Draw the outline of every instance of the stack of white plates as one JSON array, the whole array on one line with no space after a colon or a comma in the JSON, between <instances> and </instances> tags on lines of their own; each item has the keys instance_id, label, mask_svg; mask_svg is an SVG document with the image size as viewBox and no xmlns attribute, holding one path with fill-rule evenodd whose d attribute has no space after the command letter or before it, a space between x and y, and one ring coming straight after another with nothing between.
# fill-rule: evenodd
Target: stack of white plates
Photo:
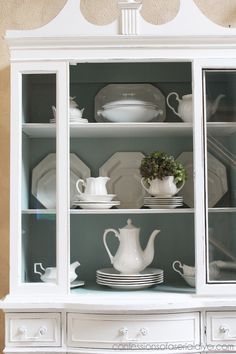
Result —
<instances>
[{"instance_id":1,"label":"stack of white plates","mask_svg":"<svg viewBox=\"0 0 236 354\"><path fill-rule=\"evenodd\" d=\"M96 282L101 285L108 286L115 289L133 290L146 288L162 283L164 280L163 269L148 268L137 274L123 274L119 272L113 268L107 268L101 269L96 271Z\"/></svg>"},{"instance_id":2,"label":"stack of white plates","mask_svg":"<svg viewBox=\"0 0 236 354\"><path fill-rule=\"evenodd\" d=\"M115 194L99 195L83 194L79 194L81 195L77 195L76 199L72 202L74 206L78 206L84 209L109 209L114 206L118 206L120 205L120 201L111 200L116 196Z\"/></svg>"},{"instance_id":3,"label":"stack of white plates","mask_svg":"<svg viewBox=\"0 0 236 354\"><path fill-rule=\"evenodd\" d=\"M148 207L152 209L172 209L183 206L183 196L174 196L170 197L144 197L144 206Z\"/></svg>"},{"instance_id":4,"label":"stack of white plates","mask_svg":"<svg viewBox=\"0 0 236 354\"><path fill-rule=\"evenodd\" d=\"M77 117L75 115L71 115L69 121L71 123L87 123L88 121L88 119ZM56 123L56 119L55 118L51 118L53 119L50 119L50 123L54 124Z\"/></svg>"}]
</instances>

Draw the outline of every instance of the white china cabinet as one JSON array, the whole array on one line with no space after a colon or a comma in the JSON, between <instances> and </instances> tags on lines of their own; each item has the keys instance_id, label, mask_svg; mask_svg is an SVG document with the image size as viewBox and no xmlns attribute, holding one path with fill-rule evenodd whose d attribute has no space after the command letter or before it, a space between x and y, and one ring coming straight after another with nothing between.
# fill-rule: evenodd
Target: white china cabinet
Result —
<instances>
[{"instance_id":1,"label":"white china cabinet","mask_svg":"<svg viewBox=\"0 0 236 354\"><path fill-rule=\"evenodd\" d=\"M166 25L154 26L144 21L140 15L141 1L116 1L120 11L119 18L107 26L96 26L87 22L80 11L80 0L68 0L63 10L51 23L39 29L24 31L7 31L6 36L11 56L11 194L10 255L10 293L0 303L6 314L6 353L108 353L128 350L143 351L151 349L163 352L196 352L236 351L236 171L235 143L236 125L236 30L215 25L205 18L192 0L181 0L179 12L175 19ZM102 240L105 229L121 229L125 227L129 229L133 225L140 228L140 243L144 249L153 230L161 230L154 242L154 259L149 267L163 270L162 283L147 287L148 278L136 281L133 290L124 279L111 287L96 283L96 271L112 267ZM178 195L183 197L183 205L144 205L145 195L140 183L139 166L142 157L154 151L163 151L174 156L187 169L188 179ZM114 123L97 112L115 98L136 99L136 89L140 100L147 101L147 95L152 94L152 104L163 112L149 122L146 115L139 121L125 121L123 113L115 117ZM109 176L109 194L115 194L120 203L105 202L74 203L77 196L75 185L78 178ZM195 268L195 277L185 279L171 267L175 261ZM114 236L107 239L112 254L116 253L119 242ZM73 109L82 112L82 118L73 118ZM170 96L167 105L166 98L172 92L177 93ZM168 106L173 106L177 114Z\"/></svg>"}]
</instances>

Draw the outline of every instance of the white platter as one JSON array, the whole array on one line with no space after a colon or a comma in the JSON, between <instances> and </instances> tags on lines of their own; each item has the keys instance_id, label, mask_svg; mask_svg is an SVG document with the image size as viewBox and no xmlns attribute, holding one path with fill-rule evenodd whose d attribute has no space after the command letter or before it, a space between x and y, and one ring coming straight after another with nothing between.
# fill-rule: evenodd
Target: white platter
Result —
<instances>
[{"instance_id":1,"label":"white platter","mask_svg":"<svg viewBox=\"0 0 236 354\"><path fill-rule=\"evenodd\" d=\"M145 190L143 189L140 181L141 177L139 170L140 164L145 155L140 152L117 152L110 157L99 169L99 176L107 176L111 178L107 183L108 194L117 194L117 199L121 201L119 208L129 209L136 208L140 208L143 204L143 199L146 194Z\"/></svg>"},{"instance_id":2,"label":"white platter","mask_svg":"<svg viewBox=\"0 0 236 354\"><path fill-rule=\"evenodd\" d=\"M149 103L153 104L162 110L163 114L156 117L151 122L159 121L157 122L164 121L166 117L166 102L165 97L159 89L153 85L149 84L108 84L103 88L99 91L95 97L95 120L98 122L107 122L107 120L97 114L98 109L99 111L104 106L109 107L109 103L113 107L115 103L118 106L126 103L129 104L132 102L139 101L141 105Z\"/></svg>"},{"instance_id":3,"label":"white platter","mask_svg":"<svg viewBox=\"0 0 236 354\"><path fill-rule=\"evenodd\" d=\"M214 207L217 203L224 195L228 191L227 176L226 167L216 158L208 152L207 154L208 186L208 207ZM186 168L188 177L185 184L180 193L184 198L184 202L190 207L194 207L194 196L193 163L193 152L183 152L178 156L177 160Z\"/></svg>"},{"instance_id":4,"label":"white platter","mask_svg":"<svg viewBox=\"0 0 236 354\"><path fill-rule=\"evenodd\" d=\"M119 278L129 278L136 279L148 276L161 275L163 274L163 269L151 268L148 267L139 273L133 274L127 274L121 273L115 269L113 268L106 268L97 270L96 273L102 275L109 276L107 277L112 276L118 279Z\"/></svg>"},{"instance_id":5,"label":"white platter","mask_svg":"<svg viewBox=\"0 0 236 354\"><path fill-rule=\"evenodd\" d=\"M109 286L110 288L124 290L139 290L151 287L152 286L157 285L156 283L142 284L121 285L115 284L107 284L97 283L104 286Z\"/></svg>"},{"instance_id":6,"label":"white platter","mask_svg":"<svg viewBox=\"0 0 236 354\"><path fill-rule=\"evenodd\" d=\"M44 158L33 168L32 173L32 180L31 191L35 198L39 200L40 203L44 205L42 201L46 200L46 204L48 199L44 192L42 193L38 193L38 184L41 179L40 188L42 192L42 185L46 182L41 182L45 180L44 176L51 170L56 171L56 153L51 153ZM71 173L70 180L70 196L71 198L70 203L70 207L74 206L73 205L73 201L77 195L77 191L75 185L76 180L80 178L85 179L91 175L89 167L75 154L71 152L70 157L70 169ZM55 191L56 181L56 172L55 177L53 191L50 193L56 195ZM51 175L49 175L50 181L46 183L52 185L51 179ZM56 205L55 200L53 205ZM49 204L52 204L51 200ZM47 182L47 175L46 180Z\"/></svg>"}]
</instances>

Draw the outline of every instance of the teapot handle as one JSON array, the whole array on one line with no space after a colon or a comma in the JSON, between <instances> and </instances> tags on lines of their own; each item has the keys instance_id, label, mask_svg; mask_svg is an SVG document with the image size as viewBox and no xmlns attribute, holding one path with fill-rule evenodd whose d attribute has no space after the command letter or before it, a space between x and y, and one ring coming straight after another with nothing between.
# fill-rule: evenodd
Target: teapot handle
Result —
<instances>
[{"instance_id":1,"label":"teapot handle","mask_svg":"<svg viewBox=\"0 0 236 354\"><path fill-rule=\"evenodd\" d=\"M176 100L177 100L179 104L181 100L180 100L179 96L176 92L172 92L168 94L167 99L167 104L170 109L178 116L181 118L180 114L178 113L170 103L169 100L172 95L176 96Z\"/></svg>"},{"instance_id":2,"label":"teapot handle","mask_svg":"<svg viewBox=\"0 0 236 354\"><path fill-rule=\"evenodd\" d=\"M112 265L113 263L114 257L111 253L107 245L106 238L106 237L109 232L113 232L118 239L119 239L119 233L114 229L106 229L103 235L103 242L105 246L107 252L109 256L111 263Z\"/></svg>"},{"instance_id":3,"label":"teapot handle","mask_svg":"<svg viewBox=\"0 0 236 354\"><path fill-rule=\"evenodd\" d=\"M85 188L86 184L83 179L78 179L76 183L76 188L79 194L83 194L84 193L80 190L79 186L80 182Z\"/></svg>"},{"instance_id":4,"label":"teapot handle","mask_svg":"<svg viewBox=\"0 0 236 354\"><path fill-rule=\"evenodd\" d=\"M45 272L45 268L43 268L42 263L34 263L34 273L36 274L43 275L43 273L41 273L41 272L37 270L37 266L39 266L41 269L42 270Z\"/></svg>"},{"instance_id":5,"label":"teapot handle","mask_svg":"<svg viewBox=\"0 0 236 354\"><path fill-rule=\"evenodd\" d=\"M148 192L149 192L149 190L145 185L144 183L146 182L145 178L143 176L141 179L141 184L144 189Z\"/></svg>"},{"instance_id":6,"label":"teapot handle","mask_svg":"<svg viewBox=\"0 0 236 354\"><path fill-rule=\"evenodd\" d=\"M175 267L177 266L182 269L183 269L183 267L180 261L177 260L173 262L172 267L174 270L182 276L183 276L183 273L178 269Z\"/></svg>"}]
</instances>

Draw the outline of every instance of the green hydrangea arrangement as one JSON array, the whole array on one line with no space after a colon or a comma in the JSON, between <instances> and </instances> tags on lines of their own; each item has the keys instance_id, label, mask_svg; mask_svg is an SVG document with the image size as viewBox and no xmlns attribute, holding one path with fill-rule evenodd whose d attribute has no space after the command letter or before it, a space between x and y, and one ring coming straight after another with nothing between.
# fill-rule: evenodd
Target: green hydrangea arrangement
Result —
<instances>
[{"instance_id":1,"label":"green hydrangea arrangement","mask_svg":"<svg viewBox=\"0 0 236 354\"><path fill-rule=\"evenodd\" d=\"M148 180L149 181L157 178L162 180L164 178L168 176L174 176L174 180L177 187L179 187L182 183L186 181L187 177L186 170L181 163L175 160L173 156L169 155L165 152L155 151L150 154L142 159L140 169L141 176L145 179L148 184Z\"/></svg>"}]
</instances>

